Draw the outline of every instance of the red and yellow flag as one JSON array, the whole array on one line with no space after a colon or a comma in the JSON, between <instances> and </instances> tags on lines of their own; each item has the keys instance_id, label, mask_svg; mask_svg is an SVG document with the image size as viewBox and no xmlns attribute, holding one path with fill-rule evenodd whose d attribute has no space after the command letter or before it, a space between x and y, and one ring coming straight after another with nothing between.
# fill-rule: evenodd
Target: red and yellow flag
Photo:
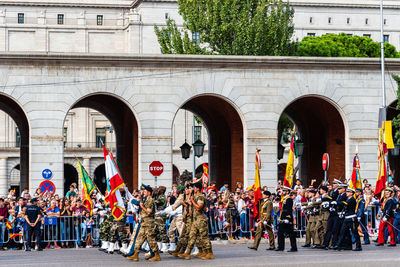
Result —
<instances>
[{"instance_id":1,"label":"red and yellow flag","mask_svg":"<svg viewBox=\"0 0 400 267\"><path fill-rule=\"evenodd\" d=\"M254 218L257 219L258 219L259 215L259 203L262 198L261 193L260 173L261 165L261 161L259 153L262 150L258 149L257 148L255 155L255 183L253 187L254 191L254 197L253 210Z\"/></svg>"},{"instance_id":2,"label":"red and yellow flag","mask_svg":"<svg viewBox=\"0 0 400 267\"><path fill-rule=\"evenodd\" d=\"M6 221L6 228L10 230L12 227L11 223L7 220Z\"/></svg>"},{"instance_id":3,"label":"red and yellow flag","mask_svg":"<svg viewBox=\"0 0 400 267\"><path fill-rule=\"evenodd\" d=\"M362 189L362 183L360 173L360 164L358 154L356 154L353 160L353 167L352 178L350 182L350 188L354 189L354 190L358 189Z\"/></svg>"},{"instance_id":4,"label":"red and yellow flag","mask_svg":"<svg viewBox=\"0 0 400 267\"><path fill-rule=\"evenodd\" d=\"M9 236L10 240L12 240L16 237L22 237L22 233L10 233Z\"/></svg>"},{"instance_id":5,"label":"red and yellow flag","mask_svg":"<svg viewBox=\"0 0 400 267\"><path fill-rule=\"evenodd\" d=\"M291 140L290 149L289 153L288 160L286 167L285 177L284 178L283 185L289 187L289 188L293 188L293 181L294 163L294 159L295 155L294 150L294 135L293 135Z\"/></svg>"},{"instance_id":6,"label":"red and yellow flag","mask_svg":"<svg viewBox=\"0 0 400 267\"><path fill-rule=\"evenodd\" d=\"M209 169L208 165L204 163L203 165L202 163L203 169L203 173L202 178L203 186L204 184L207 185L209 184Z\"/></svg>"},{"instance_id":7,"label":"red and yellow flag","mask_svg":"<svg viewBox=\"0 0 400 267\"><path fill-rule=\"evenodd\" d=\"M375 190L375 196L379 198L381 197L381 192L386 188L387 174L385 158L385 156L387 153L387 149L386 145L383 141L383 129L379 129L379 139L378 155L379 167Z\"/></svg>"}]
</instances>

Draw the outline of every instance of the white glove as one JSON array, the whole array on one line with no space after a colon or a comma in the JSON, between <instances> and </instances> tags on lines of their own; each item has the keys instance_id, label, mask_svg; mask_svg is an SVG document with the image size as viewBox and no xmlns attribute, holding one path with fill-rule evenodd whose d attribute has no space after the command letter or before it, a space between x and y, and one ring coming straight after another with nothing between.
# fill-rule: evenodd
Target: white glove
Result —
<instances>
[{"instance_id":1,"label":"white glove","mask_svg":"<svg viewBox=\"0 0 400 267\"><path fill-rule=\"evenodd\" d=\"M264 226L268 225L268 224L265 220L263 223Z\"/></svg>"},{"instance_id":2,"label":"white glove","mask_svg":"<svg viewBox=\"0 0 400 267\"><path fill-rule=\"evenodd\" d=\"M357 217L357 219L360 223L361 220L361 217Z\"/></svg>"},{"instance_id":3,"label":"white glove","mask_svg":"<svg viewBox=\"0 0 400 267\"><path fill-rule=\"evenodd\" d=\"M386 216L385 218L384 216L383 221L386 222L387 220Z\"/></svg>"},{"instance_id":4,"label":"white glove","mask_svg":"<svg viewBox=\"0 0 400 267\"><path fill-rule=\"evenodd\" d=\"M286 219L282 221L286 224L289 224L289 220Z\"/></svg>"},{"instance_id":5,"label":"white glove","mask_svg":"<svg viewBox=\"0 0 400 267\"><path fill-rule=\"evenodd\" d=\"M332 201L331 204L332 205L336 205L338 203L336 201Z\"/></svg>"}]
</instances>

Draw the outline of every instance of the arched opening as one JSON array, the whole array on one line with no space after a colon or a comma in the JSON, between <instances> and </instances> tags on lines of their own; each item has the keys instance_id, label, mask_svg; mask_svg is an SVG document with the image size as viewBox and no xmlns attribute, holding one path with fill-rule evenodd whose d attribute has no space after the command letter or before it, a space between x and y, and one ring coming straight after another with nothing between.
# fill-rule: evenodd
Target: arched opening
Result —
<instances>
[{"instance_id":1,"label":"arched opening","mask_svg":"<svg viewBox=\"0 0 400 267\"><path fill-rule=\"evenodd\" d=\"M0 140L0 152L6 152L6 154L19 154L20 160L20 188L29 188L29 124L26 115L18 103L6 96L0 94L0 110L4 112L7 116L1 116L0 120L5 120L0 122L2 126L0 129L3 133L0 134L0 139L2 135L4 140ZM0 159L0 195L5 195L10 186L7 168L7 157ZM8 124L4 121L10 118L14 121Z\"/></svg>"},{"instance_id":2,"label":"arched opening","mask_svg":"<svg viewBox=\"0 0 400 267\"><path fill-rule=\"evenodd\" d=\"M11 169L9 178L10 182L10 188L15 190L16 191L16 195L19 196L23 189L20 185L21 184L20 177L20 164L18 164Z\"/></svg>"},{"instance_id":3,"label":"arched opening","mask_svg":"<svg viewBox=\"0 0 400 267\"><path fill-rule=\"evenodd\" d=\"M209 171L210 181L215 181L219 187L226 183L231 186L239 182L243 183L244 169L243 157L244 159L243 128L242 121L238 113L231 103L219 96L207 95L202 95L193 98L186 102L181 108L193 113L196 117L207 130L207 134L208 142L203 140L206 144L205 149L208 153L208 157L203 160L197 159L201 162L208 161L209 165ZM177 129L173 126L175 135L178 130L183 137L184 127ZM192 144L192 131L188 131L188 143ZM184 143L184 137L179 141L178 147ZM193 147L192 149L192 155L187 161L192 161L193 157ZM194 167L189 168L182 168L193 172ZM178 119L176 115L174 122Z\"/></svg>"},{"instance_id":4,"label":"arched opening","mask_svg":"<svg viewBox=\"0 0 400 267\"><path fill-rule=\"evenodd\" d=\"M388 160L390 168L390 172L392 176L393 181L397 184L400 182L400 155L394 155L394 151L390 150L388 154ZM387 109L387 120L392 120L400 114L400 110L396 110L397 104L397 100L396 100L389 105ZM396 130L393 126L392 132L394 141L396 145L396 143L395 134Z\"/></svg>"},{"instance_id":5,"label":"arched opening","mask_svg":"<svg viewBox=\"0 0 400 267\"><path fill-rule=\"evenodd\" d=\"M107 148L111 148L123 178L129 189L137 188L138 180L138 125L135 117L132 111L126 103L113 95L105 94L95 94L83 98L73 105L70 111L81 108L87 108L87 122L84 126L83 133L79 133L78 129L69 128L67 120L67 115L64 126L64 135L65 151L72 150L76 155L80 152L90 153L95 157L102 157L102 145L104 142ZM105 116L110 125L96 126L94 119L91 119L91 110L97 111ZM88 170L89 166L83 166Z\"/></svg>"},{"instance_id":6,"label":"arched opening","mask_svg":"<svg viewBox=\"0 0 400 267\"><path fill-rule=\"evenodd\" d=\"M304 144L303 154L298 158L298 172L296 177L302 180L303 184L310 184L314 178L319 185L324 178L324 173L322 169L322 155L329 152L330 162L330 166L327 174L329 182L336 178L345 178L346 165L345 126L341 115L336 107L331 103L321 97L315 96L307 96L298 99L289 104L283 112L295 125L297 134L301 139ZM278 137L282 145L282 136L282 132L278 132ZM286 143L286 154L289 148ZM281 172L278 176L282 174L282 170L278 168ZM284 155L283 161L286 159Z\"/></svg>"},{"instance_id":7,"label":"arched opening","mask_svg":"<svg viewBox=\"0 0 400 267\"><path fill-rule=\"evenodd\" d=\"M95 169L94 173L94 177L93 179L98 188L104 196L107 188L106 181L105 164L101 164Z\"/></svg>"},{"instance_id":8,"label":"arched opening","mask_svg":"<svg viewBox=\"0 0 400 267\"><path fill-rule=\"evenodd\" d=\"M69 191L69 187L72 183L76 183L77 187L78 185L78 173L75 167L69 164L64 164L64 194L65 194Z\"/></svg>"},{"instance_id":9,"label":"arched opening","mask_svg":"<svg viewBox=\"0 0 400 267\"><path fill-rule=\"evenodd\" d=\"M177 184L180 174L179 170L174 164L173 166L173 182L171 183L176 184Z\"/></svg>"}]
</instances>

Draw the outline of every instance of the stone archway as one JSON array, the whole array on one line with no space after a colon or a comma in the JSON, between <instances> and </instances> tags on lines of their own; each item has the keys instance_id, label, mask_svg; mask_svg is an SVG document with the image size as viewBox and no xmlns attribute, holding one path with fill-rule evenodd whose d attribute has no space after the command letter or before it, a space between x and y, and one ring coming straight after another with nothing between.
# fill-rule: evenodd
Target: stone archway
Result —
<instances>
[{"instance_id":1,"label":"stone archway","mask_svg":"<svg viewBox=\"0 0 400 267\"><path fill-rule=\"evenodd\" d=\"M299 172L296 178L300 178L304 184L310 184L312 179L316 179L318 185L323 179L324 175L321 164L322 156L325 152L329 153L330 159L330 167L328 171L328 178L331 182L335 178L346 178L346 143L345 125L340 112L334 104L322 97L313 95L299 98L290 103L283 111L296 125L297 133L304 143L304 149L303 154L299 159Z\"/></svg>"},{"instance_id":2,"label":"stone archway","mask_svg":"<svg viewBox=\"0 0 400 267\"><path fill-rule=\"evenodd\" d=\"M9 115L14 121L18 128L20 136L20 140L19 144L15 143L14 145L15 149L19 148L20 160L20 188L29 188L29 125L27 117L25 113L19 104L15 101L9 97L4 95L0 94L0 109ZM6 194L9 186L8 181L9 181L7 173L7 158L0 158L0 169L3 171L0 175L0 195Z\"/></svg>"},{"instance_id":3,"label":"stone archway","mask_svg":"<svg viewBox=\"0 0 400 267\"><path fill-rule=\"evenodd\" d=\"M208 131L208 156L210 180L216 182L219 187L226 183L232 186L239 182L243 182L244 178L244 150L243 137L244 133L242 120L238 112L232 104L222 97L217 95L201 95L192 98L182 105L181 109L187 110L197 115L204 123Z\"/></svg>"},{"instance_id":4,"label":"stone archway","mask_svg":"<svg viewBox=\"0 0 400 267\"><path fill-rule=\"evenodd\" d=\"M118 97L110 94L100 93L84 97L72 106L71 109L78 108L90 108L96 110L104 115L111 123L115 131L116 141L116 148L113 148L113 153L116 159L120 171L126 184L131 191L135 188L137 188L138 180L138 123L132 111L128 105Z\"/></svg>"}]
</instances>

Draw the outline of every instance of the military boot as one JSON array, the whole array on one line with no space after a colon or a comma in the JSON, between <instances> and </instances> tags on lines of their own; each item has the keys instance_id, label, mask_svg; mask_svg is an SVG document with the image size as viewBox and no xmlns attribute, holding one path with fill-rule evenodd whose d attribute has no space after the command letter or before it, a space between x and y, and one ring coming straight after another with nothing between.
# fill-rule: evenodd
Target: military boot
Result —
<instances>
[{"instance_id":1,"label":"military boot","mask_svg":"<svg viewBox=\"0 0 400 267\"><path fill-rule=\"evenodd\" d=\"M158 251L156 252L155 252L153 257L152 257L147 261L151 262L156 261L161 261L161 259Z\"/></svg>"},{"instance_id":2,"label":"military boot","mask_svg":"<svg viewBox=\"0 0 400 267\"><path fill-rule=\"evenodd\" d=\"M200 248L199 248L198 252L199 251L197 254L193 255L194 257L201 258L206 254L204 250Z\"/></svg>"},{"instance_id":3,"label":"military boot","mask_svg":"<svg viewBox=\"0 0 400 267\"><path fill-rule=\"evenodd\" d=\"M135 251L135 253L131 256L126 257L127 259L135 261L139 261L139 251Z\"/></svg>"},{"instance_id":4,"label":"military boot","mask_svg":"<svg viewBox=\"0 0 400 267\"><path fill-rule=\"evenodd\" d=\"M180 251L181 247L179 244L178 244L175 249L176 250L170 251L168 251L169 254L175 256L175 258Z\"/></svg>"},{"instance_id":5,"label":"military boot","mask_svg":"<svg viewBox=\"0 0 400 267\"><path fill-rule=\"evenodd\" d=\"M179 254L178 257L183 259L190 260L191 258L191 251L193 250L188 248L184 254Z\"/></svg>"},{"instance_id":6,"label":"military boot","mask_svg":"<svg viewBox=\"0 0 400 267\"><path fill-rule=\"evenodd\" d=\"M182 246L179 251L179 252L176 253L176 257L179 257L179 255L183 255L185 253L186 249L187 248Z\"/></svg>"},{"instance_id":7,"label":"military boot","mask_svg":"<svg viewBox=\"0 0 400 267\"><path fill-rule=\"evenodd\" d=\"M202 258L201 256L201 259L206 260L214 259L215 258L213 254L212 249L207 249L209 250L206 250L205 254Z\"/></svg>"}]
</instances>

